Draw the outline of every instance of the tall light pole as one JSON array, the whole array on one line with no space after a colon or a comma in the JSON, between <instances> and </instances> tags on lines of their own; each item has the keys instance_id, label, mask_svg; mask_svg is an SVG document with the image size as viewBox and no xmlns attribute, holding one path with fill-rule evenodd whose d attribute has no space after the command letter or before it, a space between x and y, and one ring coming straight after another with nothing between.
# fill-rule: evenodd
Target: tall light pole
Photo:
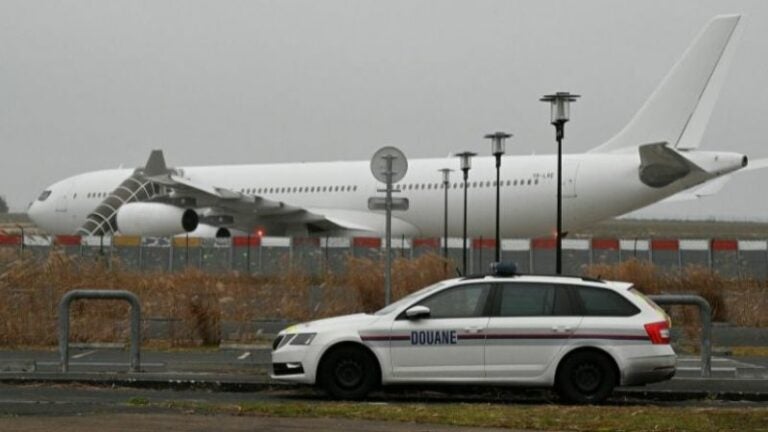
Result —
<instances>
[{"instance_id":1,"label":"tall light pole","mask_svg":"<svg viewBox=\"0 0 768 432\"><path fill-rule=\"evenodd\" d=\"M549 102L551 106L551 124L555 126L556 130L556 138L558 146L557 153L557 194L556 261L556 274L562 274L562 142L564 135L564 124L569 121L570 106L570 102L574 102L581 96L564 92L556 92L558 93L543 96L540 101L545 102Z\"/></svg>"},{"instance_id":2,"label":"tall light pole","mask_svg":"<svg viewBox=\"0 0 768 432\"><path fill-rule=\"evenodd\" d=\"M462 270L462 274L467 275L467 200L468 178L468 173L471 168L471 158L477 154L473 152L466 151L455 155L460 158L460 167L463 173L464 204L463 207L463 251L462 258L463 265Z\"/></svg>"},{"instance_id":3,"label":"tall light pole","mask_svg":"<svg viewBox=\"0 0 768 432\"><path fill-rule=\"evenodd\" d=\"M450 173L454 170L447 168L443 168L439 170L442 174L442 182L444 190L444 224L443 247L443 255L446 260L448 259L448 192L450 185Z\"/></svg>"},{"instance_id":4,"label":"tall light pole","mask_svg":"<svg viewBox=\"0 0 768 432\"><path fill-rule=\"evenodd\" d=\"M496 214L495 237L495 262L501 262L500 243L500 175L501 157L505 152L505 140L513 135L500 131L485 135L485 138L492 140L492 153L495 157L496 175Z\"/></svg>"}]
</instances>

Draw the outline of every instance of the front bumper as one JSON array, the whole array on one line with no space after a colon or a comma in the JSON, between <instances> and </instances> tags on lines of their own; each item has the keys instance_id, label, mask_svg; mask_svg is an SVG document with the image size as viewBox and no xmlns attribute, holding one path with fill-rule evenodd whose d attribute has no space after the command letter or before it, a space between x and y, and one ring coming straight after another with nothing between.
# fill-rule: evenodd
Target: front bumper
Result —
<instances>
[{"instance_id":1,"label":"front bumper","mask_svg":"<svg viewBox=\"0 0 768 432\"><path fill-rule=\"evenodd\" d=\"M296 375L304 375L304 369L302 363L273 363L271 376L274 378L283 376Z\"/></svg>"},{"instance_id":2,"label":"front bumper","mask_svg":"<svg viewBox=\"0 0 768 432\"><path fill-rule=\"evenodd\" d=\"M315 373L317 362L321 353L322 346L313 344L307 345L295 345L285 344L272 352L272 371L270 375L274 380L308 384L315 384Z\"/></svg>"}]
</instances>

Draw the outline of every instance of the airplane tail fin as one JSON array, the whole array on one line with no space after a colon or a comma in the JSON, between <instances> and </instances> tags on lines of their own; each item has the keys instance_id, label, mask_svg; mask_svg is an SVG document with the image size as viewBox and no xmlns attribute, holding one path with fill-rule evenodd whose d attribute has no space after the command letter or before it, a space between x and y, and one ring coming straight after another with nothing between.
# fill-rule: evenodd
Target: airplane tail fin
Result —
<instances>
[{"instance_id":1,"label":"airplane tail fin","mask_svg":"<svg viewBox=\"0 0 768 432\"><path fill-rule=\"evenodd\" d=\"M635 149L644 144L666 142L669 146L679 150L694 149L698 147L718 96L733 53L740 15L721 15L713 18L706 26L628 124L616 135L604 144L593 149L589 152L611 152Z\"/></svg>"}]
</instances>

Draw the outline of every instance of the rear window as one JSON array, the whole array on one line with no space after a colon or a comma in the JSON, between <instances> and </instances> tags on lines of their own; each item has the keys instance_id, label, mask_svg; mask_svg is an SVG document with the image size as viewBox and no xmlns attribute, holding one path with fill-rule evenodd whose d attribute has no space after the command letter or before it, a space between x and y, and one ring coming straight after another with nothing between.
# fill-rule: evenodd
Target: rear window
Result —
<instances>
[{"instance_id":1,"label":"rear window","mask_svg":"<svg viewBox=\"0 0 768 432\"><path fill-rule=\"evenodd\" d=\"M575 287L577 294L581 301L585 316L631 316L641 312L638 308L619 294L607 289L588 287Z\"/></svg>"},{"instance_id":2,"label":"rear window","mask_svg":"<svg viewBox=\"0 0 768 432\"><path fill-rule=\"evenodd\" d=\"M648 297L640 291L634 287L631 287L628 291L640 298L648 304L653 308L667 318L667 315L665 311Z\"/></svg>"}]
</instances>

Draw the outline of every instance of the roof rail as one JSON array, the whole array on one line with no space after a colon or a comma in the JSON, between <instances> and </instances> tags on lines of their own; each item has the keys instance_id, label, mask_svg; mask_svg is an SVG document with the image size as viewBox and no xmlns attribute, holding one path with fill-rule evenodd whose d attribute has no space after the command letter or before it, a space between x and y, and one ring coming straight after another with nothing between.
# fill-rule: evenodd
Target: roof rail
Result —
<instances>
[{"instance_id":1,"label":"roof rail","mask_svg":"<svg viewBox=\"0 0 768 432\"><path fill-rule=\"evenodd\" d=\"M592 282L604 284L607 282L602 279L593 277L580 275L560 274L535 274L529 273L523 274L522 272L517 275L524 276L537 276L559 278L569 278L580 279L587 282Z\"/></svg>"}]
</instances>

